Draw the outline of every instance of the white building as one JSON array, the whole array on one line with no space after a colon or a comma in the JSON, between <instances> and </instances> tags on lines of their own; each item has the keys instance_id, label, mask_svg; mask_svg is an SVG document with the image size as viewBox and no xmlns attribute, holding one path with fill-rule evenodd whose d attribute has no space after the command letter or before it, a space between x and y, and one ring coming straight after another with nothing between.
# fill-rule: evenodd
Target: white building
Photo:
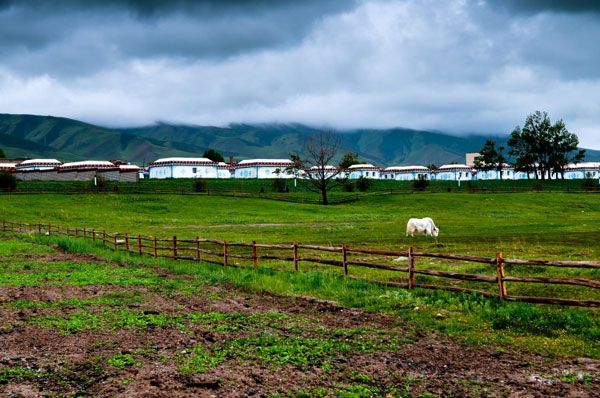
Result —
<instances>
[{"instance_id":1,"label":"white building","mask_svg":"<svg viewBox=\"0 0 600 398\"><path fill-rule=\"evenodd\" d=\"M505 163L502 170L502 178L500 178L500 173L496 170L490 170L486 171L480 170L475 170L474 179L479 180L508 180L519 179L515 177L516 175L513 167Z\"/></svg>"},{"instance_id":2,"label":"white building","mask_svg":"<svg viewBox=\"0 0 600 398\"><path fill-rule=\"evenodd\" d=\"M435 179L445 181L445 180L452 181L468 181L472 179L473 175L473 170L471 167L464 164L451 164L447 165L444 165L438 168L435 172Z\"/></svg>"},{"instance_id":3,"label":"white building","mask_svg":"<svg viewBox=\"0 0 600 398\"><path fill-rule=\"evenodd\" d=\"M166 178L218 178L218 164L207 158L184 158L174 157L172 158L165 158L159 159L149 164L149 178L165 179Z\"/></svg>"},{"instance_id":4,"label":"white building","mask_svg":"<svg viewBox=\"0 0 600 398\"><path fill-rule=\"evenodd\" d=\"M288 159L251 159L247 160L242 160L236 164L234 176L236 178L253 178L258 179L281 178L294 178L294 172L290 170L286 170L286 168L294 166L294 162Z\"/></svg>"},{"instance_id":5,"label":"white building","mask_svg":"<svg viewBox=\"0 0 600 398\"><path fill-rule=\"evenodd\" d=\"M415 180L419 178L431 179L432 172L429 168L422 166L392 166L394 167L389 167L383 170L380 175L380 179L389 180L410 181Z\"/></svg>"},{"instance_id":6,"label":"white building","mask_svg":"<svg viewBox=\"0 0 600 398\"><path fill-rule=\"evenodd\" d=\"M357 164L351 166L347 169L346 174L349 179L357 179L362 177L372 179L380 179L380 168L371 164Z\"/></svg>"},{"instance_id":7,"label":"white building","mask_svg":"<svg viewBox=\"0 0 600 398\"><path fill-rule=\"evenodd\" d=\"M333 178L343 178L342 174L337 167L330 165L326 165L321 171L318 166L314 166L304 171L303 176L305 178L316 178L323 173L324 173L326 179Z\"/></svg>"},{"instance_id":8,"label":"white building","mask_svg":"<svg viewBox=\"0 0 600 398\"><path fill-rule=\"evenodd\" d=\"M16 171L16 163L4 163L0 162L0 173L11 173Z\"/></svg>"},{"instance_id":9,"label":"white building","mask_svg":"<svg viewBox=\"0 0 600 398\"><path fill-rule=\"evenodd\" d=\"M224 179L228 179L232 177L231 166L228 164L224 162L219 162L217 166L217 178Z\"/></svg>"},{"instance_id":10,"label":"white building","mask_svg":"<svg viewBox=\"0 0 600 398\"><path fill-rule=\"evenodd\" d=\"M102 170L115 169L117 168L113 163L108 161L92 160L86 160L88 161L83 161L64 163L58 167L60 171L81 170Z\"/></svg>"},{"instance_id":11,"label":"white building","mask_svg":"<svg viewBox=\"0 0 600 398\"><path fill-rule=\"evenodd\" d=\"M53 169L62 165L62 162L55 159L30 159L22 162L16 165L16 170L19 171L44 170L49 170Z\"/></svg>"},{"instance_id":12,"label":"white building","mask_svg":"<svg viewBox=\"0 0 600 398\"><path fill-rule=\"evenodd\" d=\"M587 178L596 179L600 178L600 162L583 162L585 163L570 164L566 167L564 175L564 179L585 179Z\"/></svg>"}]
</instances>

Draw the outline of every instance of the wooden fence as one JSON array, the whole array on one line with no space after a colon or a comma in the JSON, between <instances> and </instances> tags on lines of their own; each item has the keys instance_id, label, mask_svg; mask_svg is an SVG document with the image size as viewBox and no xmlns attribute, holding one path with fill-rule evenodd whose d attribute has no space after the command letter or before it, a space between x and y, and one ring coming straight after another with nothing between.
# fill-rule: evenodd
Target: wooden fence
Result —
<instances>
[{"instance_id":1,"label":"wooden fence","mask_svg":"<svg viewBox=\"0 0 600 398\"><path fill-rule=\"evenodd\" d=\"M556 267L600 270L600 262L585 261L528 260L504 258L500 250L494 257L485 257L451 254L416 252L412 246L405 251L352 248L344 244L340 246L323 246L294 243L290 244L262 244L255 241L248 243L196 238L192 239L178 239L176 235L169 239L122 233L108 233L104 230L98 230L87 228L75 228L49 224L31 224L2 221L2 231L36 233L43 235L60 235L68 237L90 239L95 242L102 243L110 248L155 257L190 260L221 265L225 267L232 266L230 259L247 260L254 267L258 267L261 260L276 260L292 263L294 271L299 271L301 262L335 266L343 270L344 275L349 276L349 267L361 267L406 273L406 282L380 281L370 281L391 286L411 289L416 288L443 290L478 294L488 297L497 297L502 300L589 307L600 307L600 300L585 300L566 298L523 296L508 295L507 282L554 284L577 286L593 289L600 289L600 280L581 277L576 278L531 276L506 276L504 265L509 265L521 267ZM495 276L428 269L416 267L416 258L429 258L485 264L495 269ZM460 280L481 282L497 285L497 294L465 287L436 285L427 283L417 283L417 275L422 275ZM351 259L350 254L375 255L385 257L404 257L407 263L404 267L385 263ZM248 254L232 253L232 248L246 248ZM327 258L317 253L327 253ZM206 246L217 247L216 251Z\"/></svg>"}]
</instances>

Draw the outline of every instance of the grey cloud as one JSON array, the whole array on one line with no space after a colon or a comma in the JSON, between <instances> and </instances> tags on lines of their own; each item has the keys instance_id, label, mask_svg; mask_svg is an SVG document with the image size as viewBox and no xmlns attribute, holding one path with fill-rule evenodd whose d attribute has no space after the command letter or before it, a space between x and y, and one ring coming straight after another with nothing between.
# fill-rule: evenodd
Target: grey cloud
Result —
<instances>
[{"instance_id":1,"label":"grey cloud","mask_svg":"<svg viewBox=\"0 0 600 398\"><path fill-rule=\"evenodd\" d=\"M4 64L32 74L43 72L58 76L73 76L90 74L128 59L143 58L178 57L193 59L223 58L260 50L286 47L301 41L321 19L328 15L354 7L354 1L341 2L332 0L290 1L181 1L82 1L66 0L44 1L0 1L0 53Z\"/></svg>"},{"instance_id":2,"label":"grey cloud","mask_svg":"<svg viewBox=\"0 0 600 398\"><path fill-rule=\"evenodd\" d=\"M528 14L532 14L544 12L563 13L590 13L600 15L600 2L596 0L492 0L491 3L498 7L513 11L520 12Z\"/></svg>"}]
</instances>

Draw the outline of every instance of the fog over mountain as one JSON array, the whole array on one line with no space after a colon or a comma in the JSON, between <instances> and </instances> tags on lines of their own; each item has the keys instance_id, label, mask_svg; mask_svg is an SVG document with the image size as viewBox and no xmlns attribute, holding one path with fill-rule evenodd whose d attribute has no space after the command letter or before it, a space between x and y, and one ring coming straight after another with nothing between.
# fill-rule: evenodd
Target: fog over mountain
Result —
<instances>
[{"instance_id":1,"label":"fog over mountain","mask_svg":"<svg viewBox=\"0 0 600 398\"><path fill-rule=\"evenodd\" d=\"M547 110L553 120L561 118L579 137L583 147L600 149L600 54L596 40L600 35L600 3L596 1L488 0L323 0L293 1L243 0L223 1L51 0L0 0L0 113L59 115L113 128L150 125L160 120L173 124L225 126L230 124L293 123L342 129L386 129L398 127L458 134L507 134L535 110Z\"/></svg>"}]
</instances>

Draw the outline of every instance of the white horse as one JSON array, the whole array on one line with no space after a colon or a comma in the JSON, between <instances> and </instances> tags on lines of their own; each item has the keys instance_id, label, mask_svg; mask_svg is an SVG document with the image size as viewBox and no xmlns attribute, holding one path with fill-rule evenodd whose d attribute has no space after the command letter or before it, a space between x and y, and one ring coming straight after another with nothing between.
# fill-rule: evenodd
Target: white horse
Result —
<instances>
[{"instance_id":1,"label":"white horse","mask_svg":"<svg viewBox=\"0 0 600 398\"><path fill-rule=\"evenodd\" d=\"M414 234L422 234L428 236L432 236L435 238L437 238L439 234L439 229L435 225L432 219L428 217L419 219L417 218L410 218L407 223L406 232L406 236L414 237Z\"/></svg>"}]
</instances>

